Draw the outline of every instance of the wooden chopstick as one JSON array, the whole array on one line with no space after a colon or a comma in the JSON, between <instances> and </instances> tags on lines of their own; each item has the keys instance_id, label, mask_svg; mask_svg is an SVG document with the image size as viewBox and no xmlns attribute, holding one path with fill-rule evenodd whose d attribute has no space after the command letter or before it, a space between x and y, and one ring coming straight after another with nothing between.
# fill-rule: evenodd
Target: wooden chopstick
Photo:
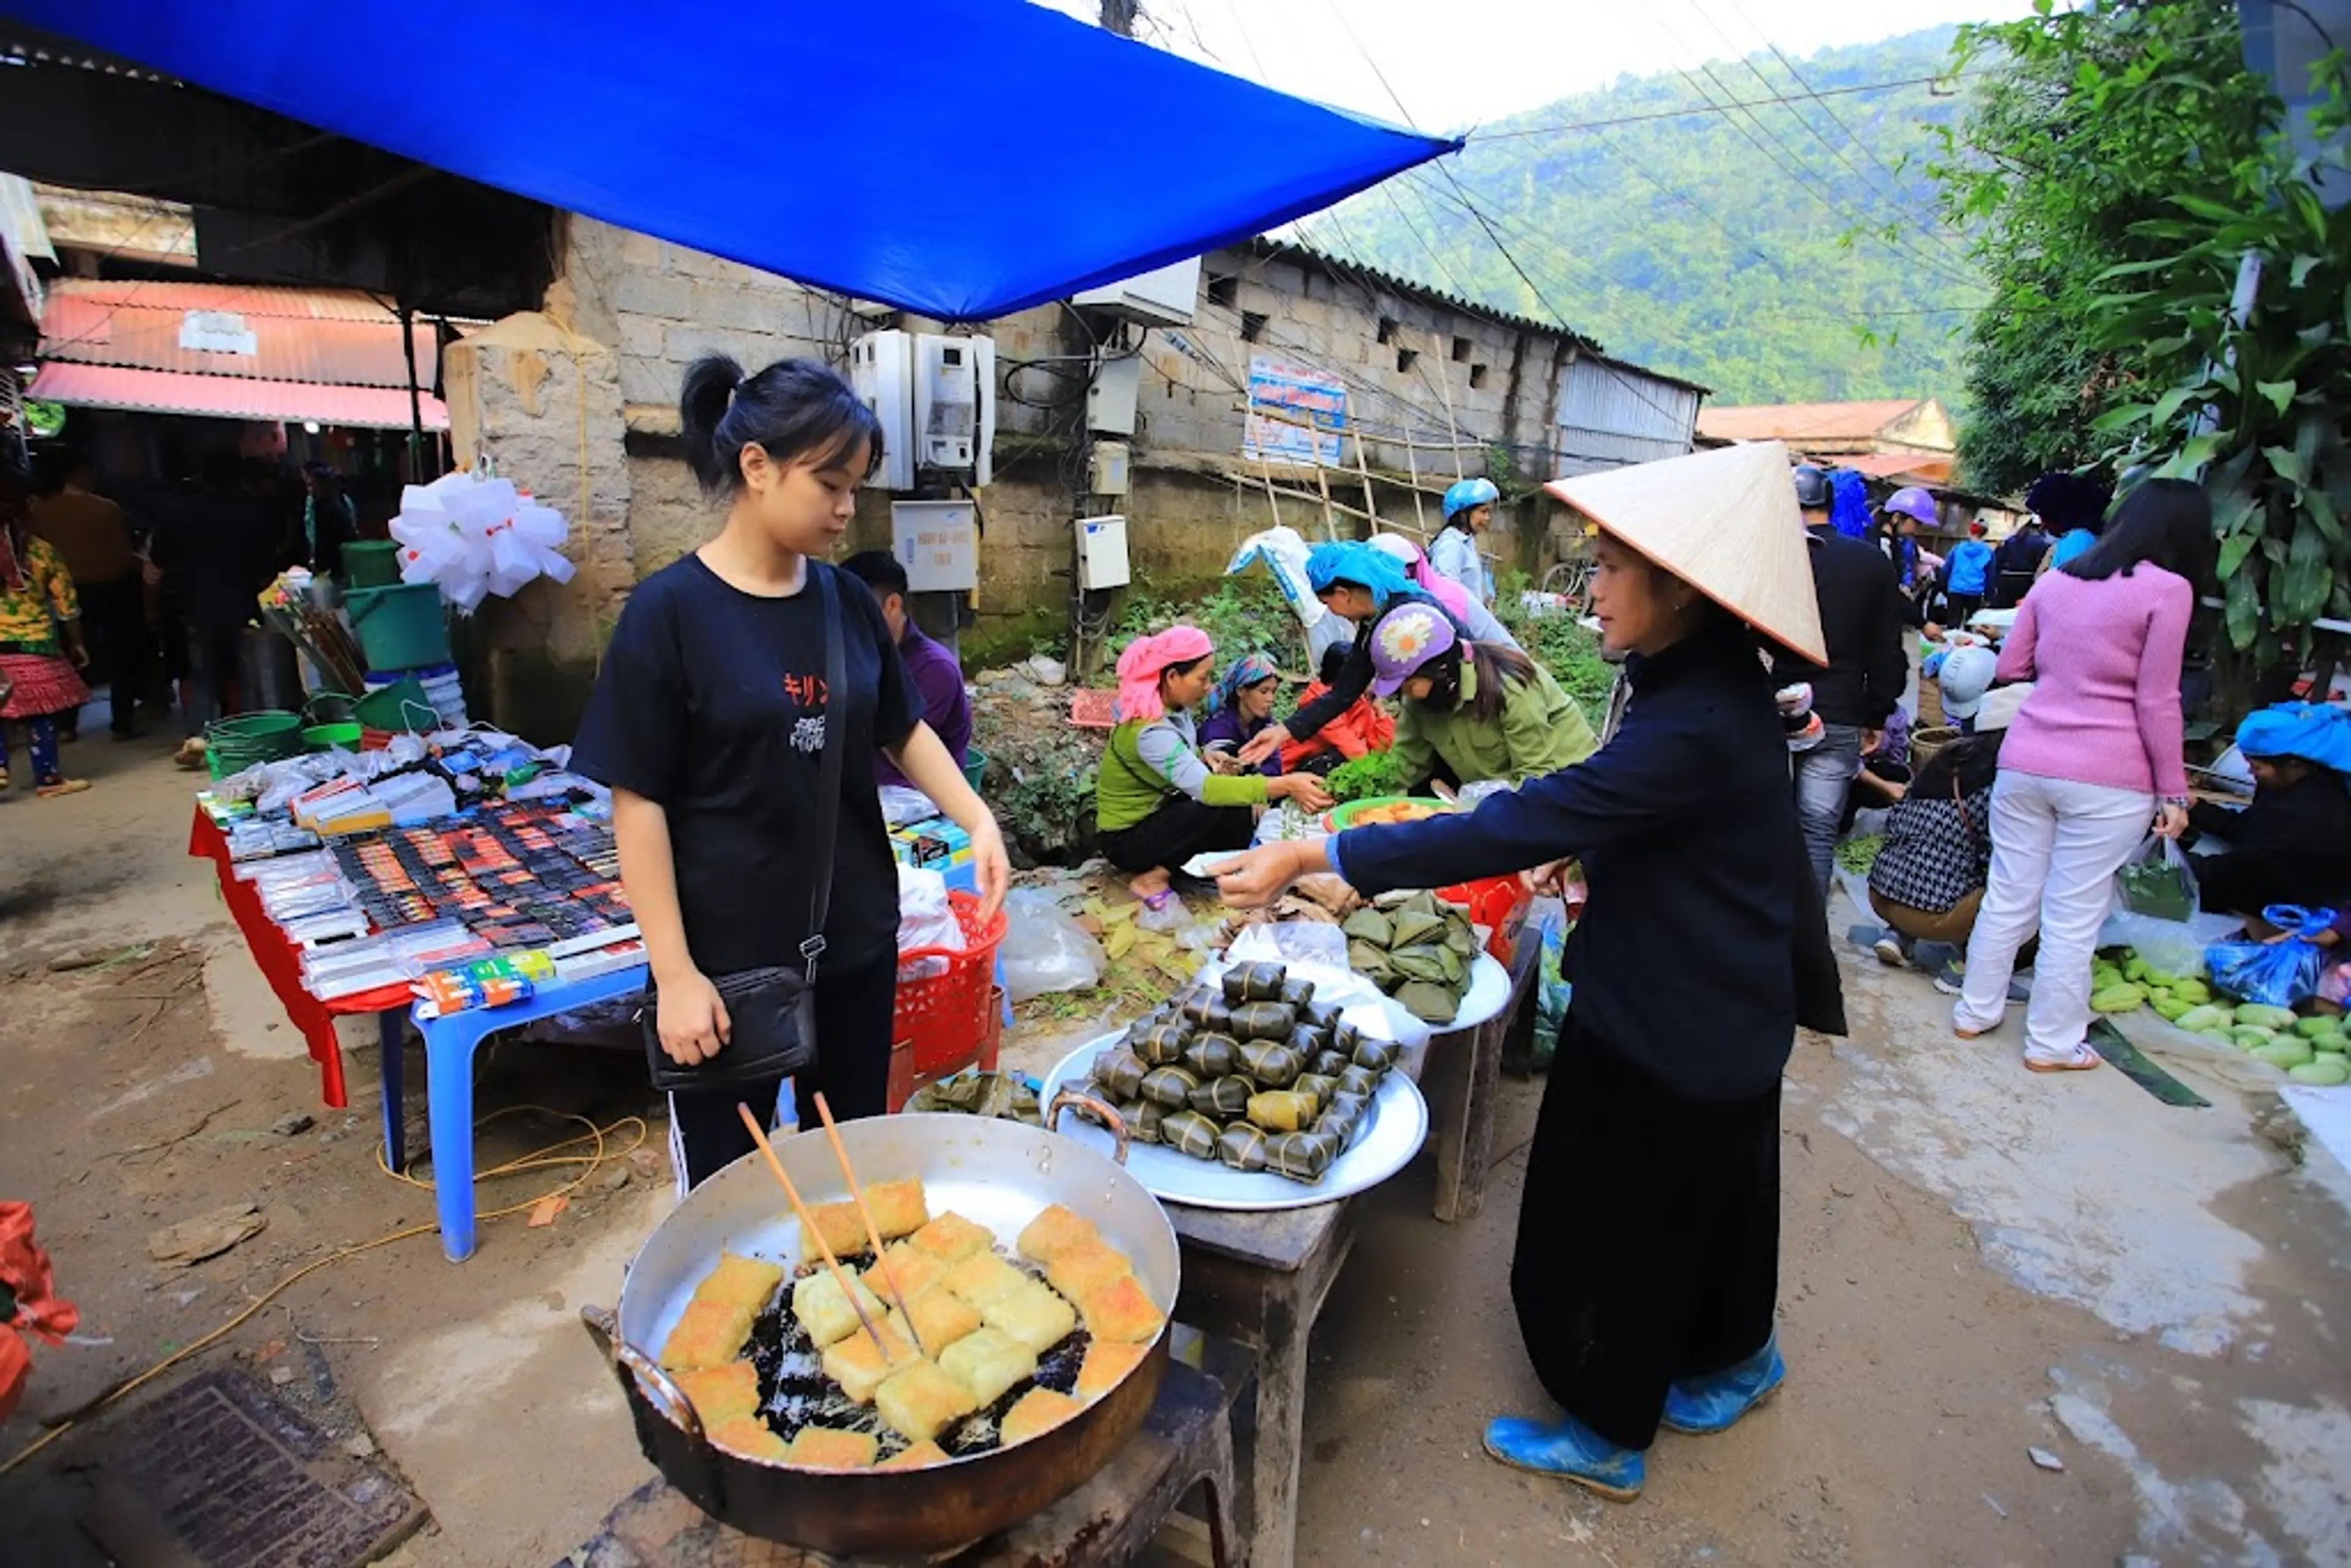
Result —
<instances>
[{"instance_id":1,"label":"wooden chopstick","mask_svg":"<svg viewBox=\"0 0 2351 1568\"><path fill-rule=\"evenodd\" d=\"M894 1268L883 1255L883 1240L870 1211L849 1155L821 1090L813 1098L824 1130L847 1181L851 1197L873 1249L876 1262L918 1354L926 1354L894 1274Z\"/></svg>"},{"instance_id":2,"label":"wooden chopstick","mask_svg":"<svg viewBox=\"0 0 2351 1568\"><path fill-rule=\"evenodd\" d=\"M776 1155L757 1116L746 1103L738 1103L738 1113L785 1193L802 1227L804 1238L812 1240L862 1327L875 1345L885 1367L890 1364L890 1349L859 1303L854 1284L837 1260Z\"/></svg>"}]
</instances>

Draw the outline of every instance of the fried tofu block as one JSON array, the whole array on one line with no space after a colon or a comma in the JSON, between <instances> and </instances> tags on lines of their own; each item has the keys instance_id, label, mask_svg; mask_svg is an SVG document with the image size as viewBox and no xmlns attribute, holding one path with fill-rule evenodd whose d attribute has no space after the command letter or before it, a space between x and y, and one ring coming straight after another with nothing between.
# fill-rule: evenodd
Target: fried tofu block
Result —
<instances>
[{"instance_id":1,"label":"fried tofu block","mask_svg":"<svg viewBox=\"0 0 2351 1568\"><path fill-rule=\"evenodd\" d=\"M1047 1278L1055 1290L1073 1301L1133 1271L1124 1255L1098 1241L1078 1243L1057 1253L1047 1267Z\"/></svg>"},{"instance_id":2,"label":"fried tofu block","mask_svg":"<svg viewBox=\"0 0 2351 1568\"><path fill-rule=\"evenodd\" d=\"M1099 1243L1101 1239L1097 1228L1064 1206L1057 1204L1046 1207L1021 1232L1016 1244L1021 1255L1040 1262L1050 1262L1066 1249L1090 1243Z\"/></svg>"},{"instance_id":3,"label":"fried tofu block","mask_svg":"<svg viewBox=\"0 0 2351 1568\"><path fill-rule=\"evenodd\" d=\"M793 1312L819 1347L830 1346L861 1329L857 1308L862 1307L877 1325L883 1315L883 1303L858 1276L855 1268L844 1265L841 1272L850 1280L857 1300L853 1307L829 1268L800 1278L793 1288Z\"/></svg>"},{"instance_id":4,"label":"fried tofu block","mask_svg":"<svg viewBox=\"0 0 2351 1568\"><path fill-rule=\"evenodd\" d=\"M810 1215L825 1247L838 1259L868 1252L871 1249L862 1220L852 1202L841 1201L810 1205ZM803 1250L811 1256L820 1256L814 1245L804 1244Z\"/></svg>"},{"instance_id":5,"label":"fried tofu block","mask_svg":"<svg viewBox=\"0 0 2351 1568\"><path fill-rule=\"evenodd\" d=\"M757 1308L746 1303L722 1303L692 1299L666 1341L659 1361L664 1369L674 1372L714 1369L736 1360L747 1338Z\"/></svg>"},{"instance_id":6,"label":"fried tofu block","mask_svg":"<svg viewBox=\"0 0 2351 1568\"><path fill-rule=\"evenodd\" d=\"M746 1416L709 1428L708 1437L715 1445L740 1456L771 1461L781 1461L787 1458L787 1445L757 1416Z\"/></svg>"},{"instance_id":7,"label":"fried tofu block","mask_svg":"<svg viewBox=\"0 0 2351 1568\"><path fill-rule=\"evenodd\" d=\"M932 1439L949 1424L980 1407L971 1389L928 1360L920 1358L883 1383L875 1395L876 1408L883 1420L893 1428L918 1442Z\"/></svg>"},{"instance_id":8,"label":"fried tofu block","mask_svg":"<svg viewBox=\"0 0 2351 1568\"><path fill-rule=\"evenodd\" d=\"M1041 1282L1021 1274L1014 1285L980 1306L983 1321L1034 1352L1042 1354L1076 1329L1078 1317L1071 1304Z\"/></svg>"},{"instance_id":9,"label":"fried tofu block","mask_svg":"<svg viewBox=\"0 0 2351 1568\"><path fill-rule=\"evenodd\" d=\"M1116 1386L1150 1354L1148 1343L1125 1343L1096 1337L1089 1346L1075 1384L1076 1394L1084 1400L1101 1397Z\"/></svg>"},{"instance_id":10,"label":"fried tofu block","mask_svg":"<svg viewBox=\"0 0 2351 1568\"><path fill-rule=\"evenodd\" d=\"M864 1190L866 1206L883 1241L912 1235L930 1221L925 1189L919 1178L904 1178L867 1186Z\"/></svg>"},{"instance_id":11,"label":"fried tofu block","mask_svg":"<svg viewBox=\"0 0 2351 1568\"><path fill-rule=\"evenodd\" d=\"M706 1428L711 1427L754 1415L758 1408L758 1373L750 1361L739 1360L716 1368L680 1372L675 1378Z\"/></svg>"},{"instance_id":12,"label":"fried tofu block","mask_svg":"<svg viewBox=\"0 0 2351 1568\"><path fill-rule=\"evenodd\" d=\"M770 1302L787 1270L780 1265L733 1253L723 1253L719 1265L697 1286L693 1299L725 1304L748 1304L755 1315Z\"/></svg>"},{"instance_id":13,"label":"fried tofu block","mask_svg":"<svg viewBox=\"0 0 2351 1568\"><path fill-rule=\"evenodd\" d=\"M921 1349L934 1357L983 1325L979 1312L946 1291L934 1291L909 1298L906 1304L907 1317L903 1317L893 1308L886 1320L891 1330L918 1343ZM912 1334L906 1333L909 1316L912 1323Z\"/></svg>"},{"instance_id":14,"label":"fried tofu block","mask_svg":"<svg viewBox=\"0 0 2351 1568\"><path fill-rule=\"evenodd\" d=\"M935 1442L924 1441L914 1444L893 1458L878 1464L875 1468L883 1470L917 1469L948 1462L951 1457Z\"/></svg>"},{"instance_id":15,"label":"fried tofu block","mask_svg":"<svg viewBox=\"0 0 2351 1568\"><path fill-rule=\"evenodd\" d=\"M811 1426L801 1429L784 1451L784 1461L797 1467L820 1469L854 1469L872 1467L878 1448L878 1439L872 1434Z\"/></svg>"},{"instance_id":16,"label":"fried tofu block","mask_svg":"<svg viewBox=\"0 0 2351 1568\"><path fill-rule=\"evenodd\" d=\"M1001 1443L1007 1448L1048 1430L1078 1413L1082 1407L1079 1401L1044 1387L1031 1389L1011 1406L1001 1422Z\"/></svg>"},{"instance_id":17,"label":"fried tofu block","mask_svg":"<svg viewBox=\"0 0 2351 1568\"><path fill-rule=\"evenodd\" d=\"M920 1228L909 1239L913 1246L947 1264L957 1262L979 1251L992 1249L995 1239L991 1230L954 1212L945 1212Z\"/></svg>"},{"instance_id":18,"label":"fried tofu block","mask_svg":"<svg viewBox=\"0 0 2351 1568\"><path fill-rule=\"evenodd\" d=\"M1080 1301L1088 1329L1098 1339L1131 1343L1147 1343L1155 1338L1165 1318L1131 1273L1087 1293Z\"/></svg>"},{"instance_id":19,"label":"fried tofu block","mask_svg":"<svg viewBox=\"0 0 2351 1568\"><path fill-rule=\"evenodd\" d=\"M861 1330L825 1351L820 1363L823 1373L839 1383L849 1398L859 1405L871 1405L882 1382L919 1356L913 1345L901 1335L887 1327L881 1328L882 1344L877 1346L874 1338Z\"/></svg>"},{"instance_id":20,"label":"fried tofu block","mask_svg":"<svg viewBox=\"0 0 2351 1568\"><path fill-rule=\"evenodd\" d=\"M988 1302L1026 1281L1034 1283L1029 1277L992 1252L975 1252L948 1269L941 1281L941 1287L984 1312Z\"/></svg>"},{"instance_id":21,"label":"fried tofu block","mask_svg":"<svg viewBox=\"0 0 2351 1568\"><path fill-rule=\"evenodd\" d=\"M977 1407L992 1405L1012 1387L1033 1377L1038 1368L1038 1354L998 1329L984 1327L956 1342L938 1354L941 1368L967 1386L974 1396Z\"/></svg>"},{"instance_id":22,"label":"fried tofu block","mask_svg":"<svg viewBox=\"0 0 2351 1568\"><path fill-rule=\"evenodd\" d=\"M933 1290L946 1271L947 1262L918 1248L910 1240L894 1243L886 1249L883 1261L899 1291L910 1300ZM877 1287L883 1281L876 1281Z\"/></svg>"}]
</instances>

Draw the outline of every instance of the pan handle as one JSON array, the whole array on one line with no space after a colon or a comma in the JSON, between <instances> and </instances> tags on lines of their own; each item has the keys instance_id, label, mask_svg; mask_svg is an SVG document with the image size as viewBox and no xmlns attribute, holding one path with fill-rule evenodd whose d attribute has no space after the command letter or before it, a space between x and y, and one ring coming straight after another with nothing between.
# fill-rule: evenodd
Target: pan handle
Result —
<instances>
[{"instance_id":1,"label":"pan handle","mask_svg":"<svg viewBox=\"0 0 2351 1568\"><path fill-rule=\"evenodd\" d=\"M634 1375L641 1390L664 1416L681 1428L694 1444L702 1445L707 1441L701 1418L677 1383L658 1364L625 1341L620 1333L616 1314L608 1309L590 1304L580 1310L581 1322L612 1362Z\"/></svg>"},{"instance_id":2,"label":"pan handle","mask_svg":"<svg viewBox=\"0 0 2351 1568\"><path fill-rule=\"evenodd\" d=\"M1053 1097L1046 1115L1046 1125L1049 1131L1054 1128L1062 1111L1074 1107L1082 1110L1098 1120L1111 1131L1115 1140L1114 1161L1123 1166L1126 1162L1130 1141L1129 1132L1124 1118L1108 1103L1073 1089L1064 1088Z\"/></svg>"}]
</instances>

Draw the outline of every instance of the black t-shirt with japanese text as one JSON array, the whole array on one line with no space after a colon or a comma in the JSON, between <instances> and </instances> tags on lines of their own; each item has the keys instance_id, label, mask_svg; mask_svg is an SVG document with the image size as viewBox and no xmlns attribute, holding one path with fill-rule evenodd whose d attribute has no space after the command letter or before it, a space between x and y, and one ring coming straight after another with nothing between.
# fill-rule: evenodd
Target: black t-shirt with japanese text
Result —
<instances>
[{"instance_id":1,"label":"black t-shirt with japanese text","mask_svg":"<svg viewBox=\"0 0 2351 1568\"><path fill-rule=\"evenodd\" d=\"M811 575L791 597L760 597L732 587L692 553L640 582L624 606L578 737L572 766L586 776L661 804L667 817L687 949L708 976L799 961L812 897L814 810L827 717L842 695L847 724L826 965L858 963L893 948L899 915L896 873L870 762L876 750L903 744L919 718L900 659L872 594L830 567L809 561L809 571L831 571L844 636L847 694L827 692L822 601Z\"/></svg>"}]
</instances>

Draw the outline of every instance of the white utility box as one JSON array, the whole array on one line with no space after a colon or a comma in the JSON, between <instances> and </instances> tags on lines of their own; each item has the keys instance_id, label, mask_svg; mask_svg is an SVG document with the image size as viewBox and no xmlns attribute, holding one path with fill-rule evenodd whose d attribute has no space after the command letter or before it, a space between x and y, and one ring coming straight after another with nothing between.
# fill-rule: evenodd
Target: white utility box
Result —
<instances>
[{"instance_id":1,"label":"white utility box","mask_svg":"<svg viewBox=\"0 0 2351 1568\"><path fill-rule=\"evenodd\" d=\"M1196 256L1166 265L1127 279L1080 292L1071 297L1072 306L1105 311L1148 325L1176 326L1190 324L1194 320L1200 284L1201 258Z\"/></svg>"},{"instance_id":2,"label":"white utility box","mask_svg":"<svg viewBox=\"0 0 2351 1568\"><path fill-rule=\"evenodd\" d=\"M857 394L875 416L883 434L883 460L866 483L877 487L896 491L914 489L917 450L914 437L914 334L897 329L868 332L851 342L851 382Z\"/></svg>"},{"instance_id":3,"label":"white utility box","mask_svg":"<svg viewBox=\"0 0 2351 1568\"><path fill-rule=\"evenodd\" d=\"M907 573L910 592L967 592L977 588L977 520L975 507L968 501L896 501L892 504L893 553Z\"/></svg>"},{"instance_id":4,"label":"white utility box","mask_svg":"<svg viewBox=\"0 0 2351 1568\"><path fill-rule=\"evenodd\" d=\"M986 485L991 478L996 385L993 340L987 337L915 334L914 340L914 424L917 440L916 467L972 475L974 485Z\"/></svg>"},{"instance_id":5,"label":"white utility box","mask_svg":"<svg viewBox=\"0 0 2351 1568\"><path fill-rule=\"evenodd\" d=\"M1091 494L1104 497L1120 497L1128 493L1130 482L1131 446L1123 441L1098 441L1091 448L1089 487Z\"/></svg>"},{"instance_id":6,"label":"white utility box","mask_svg":"<svg viewBox=\"0 0 2351 1568\"><path fill-rule=\"evenodd\" d=\"M1131 353L1102 361L1097 368L1087 392L1088 430L1097 434L1131 436L1135 433L1139 392L1144 361L1140 353Z\"/></svg>"},{"instance_id":7,"label":"white utility box","mask_svg":"<svg viewBox=\"0 0 2351 1568\"><path fill-rule=\"evenodd\" d=\"M1127 519L1119 514L1079 519L1077 523L1079 585L1083 591L1097 591L1127 586L1131 580L1127 546Z\"/></svg>"}]
</instances>

